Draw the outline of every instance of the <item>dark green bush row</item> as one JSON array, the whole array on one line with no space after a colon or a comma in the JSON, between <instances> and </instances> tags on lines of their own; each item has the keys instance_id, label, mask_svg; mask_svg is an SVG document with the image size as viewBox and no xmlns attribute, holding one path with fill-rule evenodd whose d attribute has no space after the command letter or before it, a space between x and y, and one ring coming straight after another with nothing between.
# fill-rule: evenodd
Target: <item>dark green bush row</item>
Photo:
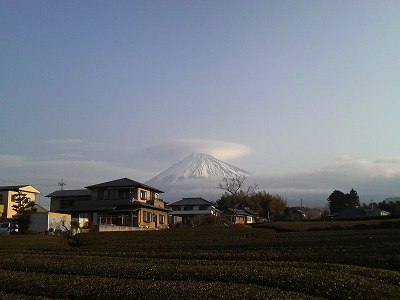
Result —
<instances>
[{"instance_id":1,"label":"dark green bush row","mask_svg":"<svg viewBox=\"0 0 400 300\"><path fill-rule=\"evenodd\" d=\"M78 247L81 255L90 254L130 257L215 260L266 260L314 261L349 264L363 266L396 270L400 269L400 229L376 230L320 232L309 231L305 232L277 233L262 229L242 228L224 228L202 229L198 228L186 229L174 229L158 232L136 233L111 233L78 235L77 239Z\"/></svg>"},{"instance_id":2,"label":"dark green bush row","mask_svg":"<svg viewBox=\"0 0 400 300\"><path fill-rule=\"evenodd\" d=\"M151 300L156 299L252 299L321 299L321 298L305 294L300 292L284 291L277 288L248 284L239 284L219 282L202 282L187 280L183 281L143 280L114 278L99 276L84 276L34 273L34 277L30 272L21 272L1 270L0 283L4 290L9 293L24 294L31 297L37 296L40 297L46 296L61 299L143 299ZM14 284L17 280L20 282L19 287Z\"/></svg>"},{"instance_id":3,"label":"dark green bush row","mask_svg":"<svg viewBox=\"0 0 400 300\"><path fill-rule=\"evenodd\" d=\"M310 231L326 231L349 230L356 230L379 229L389 229L400 228L400 218L387 218L381 217L379 218L375 217L370 219L362 218L349 219L333 220L327 220L323 221L317 220L292 221L286 222L263 223L251 225L255 228L262 228L267 229L274 230L278 232L287 232Z\"/></svg>"},{"instance_id":4,"label":"dark green bush row","mask_svg":"<svg viewBox=\"0 0 400 300\"><path fill-rule=\"evenodd\" d=\"M400 233L398 229L329 231L313 231L278 233L269 230L244 227L214 227L210 228L182 228L150 232L121 232L89 234L81 234L72 239L74 246L68 246L66 238L50 236L0 236L0 298L4 294L4 299L11 295L18 299L37 297L80 299L123 299L136 297L140 299L175 299L179 298L202 299L310 299L319 297L331 299L397 299L400 292Z\"/></svg>"},{"instance_id":5,"label":"dark green bush row","mask_svg":"<svg viewBox=\"0 0 400 300\"><path fill-rule=\"evenodd\" d=\"M124 258L88 256L81 257L78 263L73 256L62 257L48 255L41 257L35 257L30 261L13 264L19 257L7 260L3 259L1 267L4 272L25 272L34 274L27 277L49 276L49 278L61 275L69 275L70 279L79 278L91 281L93 277L100 278L112 278L116 281L129 279L163 281L180 281L211 282L216 281L227 284L248 284L256 286L271 287L317 296L332 298L345 299L354 296L359 299L376 299L380 297L388 299L400 292L400 272L351 266L316 263L292 262L240 261L173 260L169 259L160 260Z\"/></svg>"}]
</instances>

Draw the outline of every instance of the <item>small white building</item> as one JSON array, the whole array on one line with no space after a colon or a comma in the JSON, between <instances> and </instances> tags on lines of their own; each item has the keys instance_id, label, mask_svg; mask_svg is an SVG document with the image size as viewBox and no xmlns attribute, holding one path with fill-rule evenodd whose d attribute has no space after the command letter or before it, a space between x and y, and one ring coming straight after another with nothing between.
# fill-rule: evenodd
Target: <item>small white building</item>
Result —
<instances>
[{"instance_id":1,"label":"small white building","mask_svg":"<svg viewBox=\"0 0 400 300\"><path fill-rule=\"evenodd\" d=\"M36 212L31 214L31 222L29 226L29 231L32 233L58 232L60 233L72 230L71 229L71 215L67 214L58 213L52 212Z\"/></svg>"}]
</instances>

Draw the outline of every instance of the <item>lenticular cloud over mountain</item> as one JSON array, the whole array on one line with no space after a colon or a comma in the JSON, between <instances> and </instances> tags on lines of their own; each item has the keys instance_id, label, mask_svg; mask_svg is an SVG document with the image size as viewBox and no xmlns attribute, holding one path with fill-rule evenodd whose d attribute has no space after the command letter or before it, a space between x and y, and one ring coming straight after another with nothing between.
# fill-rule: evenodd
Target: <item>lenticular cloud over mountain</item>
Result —
<instances>
[{"instance_id":1,"label":"lenticular cloud over mountain","mask_svg":"<svg viewBox=\"0 0 400 300\"><path fill-rule=\"evenodd\" d=\"M221 180L225 177L240 176L246 176L251 173L217 159L212 156L207 154L194 153L192 154L146 182L146 184L165 190L167 198L175 199L178 197L207 197L212 194L215 199L216 195L221 195L221 190L217 189L217 182Z\"/></svg>"}]
</instances>

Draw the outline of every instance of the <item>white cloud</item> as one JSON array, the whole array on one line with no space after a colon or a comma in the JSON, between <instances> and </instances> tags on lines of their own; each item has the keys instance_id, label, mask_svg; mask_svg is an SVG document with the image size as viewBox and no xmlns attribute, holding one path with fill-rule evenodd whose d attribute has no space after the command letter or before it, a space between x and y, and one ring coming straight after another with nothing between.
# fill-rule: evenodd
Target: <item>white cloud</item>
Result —
<instances>
[{"instance_id":1,"label":"white cloud","mask_svg":"<svg viewBox=\"0 0 400 300\"><path fill-rule=\"evenodd\" d=\"M68 138L66 139L52 139L47 141L47 143L52 144L77 144L82 143L82 140L78 139Z\"/></svg>"},{"instance_id":2,"label":"white cloud","mask_svg":"<svg viewBox=\"0 0 400 300\"><path fill-rule=\"evenodd\" d=\"M342 174L344 176L351 176L359 178L372 177L391 177L395 176L400 175L400 158L380 158L376 160L372 161L363 159L353 159L348 157L346 158L341 158L332 164L326 166L321 170L328 173Z\"/></svg>"},{"instance_id":3,"label":"white cloud","mask_svg":"<svg viewBox=\"0 0 400 300\"><path fill-rule=\"evenodd\" d=\"M400 164L383 164L382 162L357 159L342 156L335 161L318 169L304 172L292 173L277 175L262 175L251 177L248 179L256 182L260 188L272 193L277 193L300 199L302 196L318 198L325 201L332 191L336 189L346 192L353 188L357 191L360 196L362 201L368 201L372 199L376 201L382 201L385 197L400 195L400 168Z\"/></svg>"},{"instance_id":4,"label":"white cloud","mask_svg":"<svg viewBox=\"0 0 400 300\"><path fill-rule=\"evenodd\" d=\"M78 159L82 158L82 156L78 154L71 154L67 153L66 153L59 154L59 157L66 158Z\"/></svg>"},{"instance_id":5,"label":"white cloud","mask_svg":"<svg viewBox=\"0 0 400 300\"><path fill-rule=\"evenodd\" d=\"M29 160L21 156L7 155L0 155L0 168L2 171L0 175L1 185L6 185L10 182L27 184L31 184L38 188L44 196L58 188L57 184L62 178L67 185L65 189L81 189L88 185L119 178L127 177L140 182L144 182L149 178L153 177L155 174L141 169L127 166L123 164L119 164L105 161L67 159L69 160Z\"/></svg>"},{"instance_id":6,"label":"white cloud","mask_svg":"<svg viewBox=\"0 0 400 300\"><path fill-rule=\"evenodd\" d=\"M180 139L176 140L173 140L163 143L147 147L144 152L145 156L150 159L165 161L167 160L171 163L175 163L183 159L187 156L193 153L203 153L211 155L221 160L227 160L241 157L250 153L250 149L245 145L223 141L198 139Z\"/></svg>"},{"instance_id":7,"label":"white cloud","mask_svg":"<svg viewBox=\"0 0 400 300\"><path fill-rule=\"evenodd\" d=\"M117 163L104 160L93 160L81 159L75 155L65 155L64 159L41 159L33 160L29 158L17 155L0 154L0 178L5 186L7 180L29 184L42 183L38 187L44 195L58 188L57 184L62 177L67 184L66 189L78 189L88 185L124 177L128 177L141 182L145 182L161 171L194 152L208 153L220 159L224 160L248 154L250 150L243 145L221 141L199 140L176 140L170 142L148 147L143 155L132 155L132 160L128 163ZM248 185L257 184L259 188L271 193L277 193L295 202L299 199L316 199L321 203L325 203L327 198L333 190L338 189L347 192L353 187L364 201L374 200L381 201L386 197L400 196L400 159L395 157L379 158L375 160L355 159L347 156L343 156L317 169L294 173L250 175L247 181ZM188 196L201 196L201 189Z\"/></svg>"},{"instance_id":8,"label":"white cloud","mask_svg":"<svg viewBox=\"0 0 400 300\"><path fill-rule=\"evenodd\" d=\"M106 161L70 160L49 160L45 161L37 161L32 167L36 168L30 172L45 174L49 178L59 179L61 178L68 179L75 182L79 182L96 183L100 180L112 180L117 178L128 177L140 181L144 181L146 178L147 172L145 171Z\"/></svg>"},{"instance_id":9,"label":"white cloud","mask_svg":"<svg viewBox=\"0 0 400 300\"><path fill-rule=\"evenodd\" d=\"M382 157L375 160L376 165L377 164L400 164L400 157Z\"/></svg>"},{"instance_id":10,"label":"white cloud","mask_svg":"<svg viewBox=\"0 0 400 300\"><path fill-rule=\"evenodd\" d=\"M19 166L24 165L27 163L24 157L16 155L14 155L0 154L0 167L3 166L1 167Z\"/></svg>"},{"instance_id":11,"label":"white cloud","mask_svg":"<svg viewBox=\"0 0 400 300\"><path fill-rule=\"evenodd\" d=\"M136 151L136 148L123 144L106 143L86 141L79 139L68 138L66 139L56 139L48 140L46 143L50 145L56 149L60 149L60 148L64 149L68 147L68 149L74 149L74 151L88 152L92 152L97 151L95 152L112 153L123 153L121 152L130 153ZM64 153L59 155L65 155ZM71 155L76 155L75 153ZM112 154L109 155L112 156Z\"/></svg>"}]
</instances>

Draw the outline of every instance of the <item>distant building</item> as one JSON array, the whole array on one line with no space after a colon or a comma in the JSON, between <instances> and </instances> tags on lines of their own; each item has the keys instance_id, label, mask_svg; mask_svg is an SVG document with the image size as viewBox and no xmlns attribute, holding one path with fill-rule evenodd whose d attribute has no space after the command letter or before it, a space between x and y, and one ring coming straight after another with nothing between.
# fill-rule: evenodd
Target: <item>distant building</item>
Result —
<instances>
[{"instance_id":1,"label":"distant building","mask_svg":"<svg viewBox=\"0 0 400 300\"><path fill-rule=\"evenodd\" d=\"M304 220L308 219L308 216L307 215L303 210L299 209L295 209L293 212L294 219L297 220Z\"/></svg>"}]
</instances>

